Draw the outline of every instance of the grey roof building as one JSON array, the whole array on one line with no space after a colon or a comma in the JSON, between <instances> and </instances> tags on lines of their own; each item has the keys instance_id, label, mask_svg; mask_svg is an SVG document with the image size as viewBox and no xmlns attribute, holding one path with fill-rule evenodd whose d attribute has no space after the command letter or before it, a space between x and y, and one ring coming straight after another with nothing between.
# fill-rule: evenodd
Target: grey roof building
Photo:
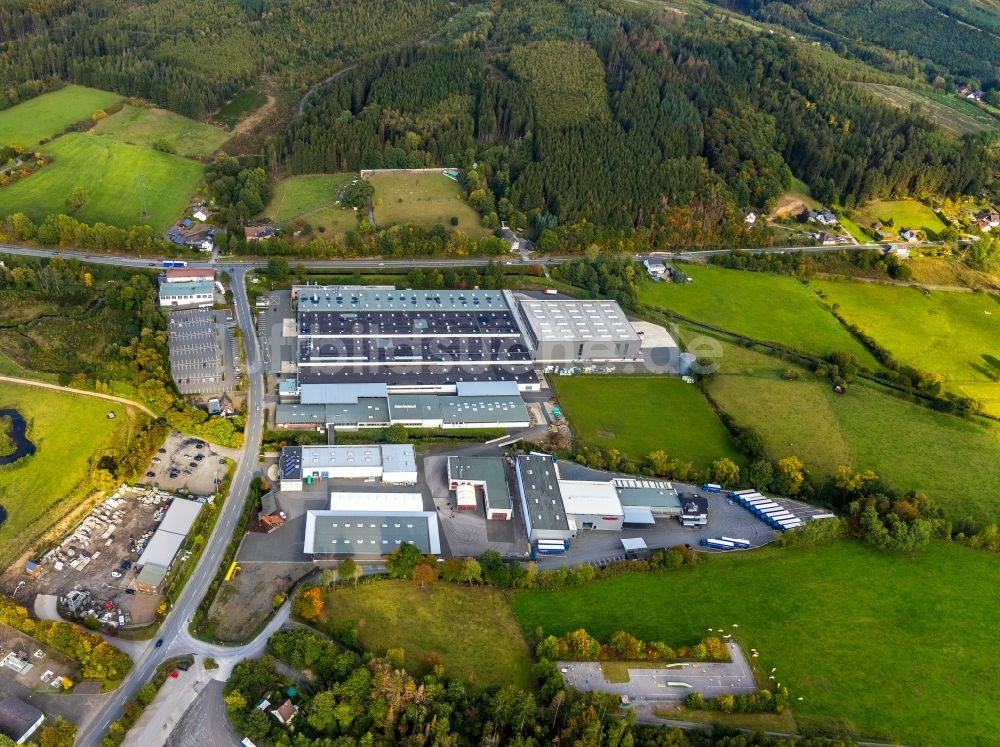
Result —
<instances>
[{"instance_id":1,"label":"grey roof building","mask_svg":"<svg viewBox=\"0 0 1000 747\"><path fill-rule=\"evenodd\" d=\"M448 461L448 470L449 488L454 491L461 485L470 485L482 489L487 520L508 520L512 519L513 502L508 486L503 457L469 457L449 456Z\"/></svg>"},{"instance_id":2,"label":"grey roof building","mask_svg":"<svg viewBox=\"0 0 1000 747\"><path fill-rule=\"evenodd\" d=\"M45 715L42 711L14 696L9 696L0 700L0 732L19 744L25 743L44 721Z\"/></svg>"},{"instance_id":3,"label":"grey roof building","mask_svg":"<svg viewBox=\"0 0 1000 747\"><path fill-rule=\"evenodd\" d=\"M515 463L515 467L525 523L530 543L541 539L566 540L576 535L569 525L558 484L558 476L553 457L533 454L518 457Z\"/></svg>"},{"instance_id":4,"label":"grey roof building","mask_svg":"<svg viewBox=\"0 0 1000 747\"><path fill-rule=\"evenodd\" d=\"M415 545L422 553L438 555L441 550L436 512L420 511L406 511L394 512L311 510L306 513L304 552L314 556L337 555L383 555L391 553L404 542Z\"/></svg>"},{"instance_id":5,"label":"grey roof building","mask_svg":"<svg viewBox=\"0 0 1000 747\"><path fill-rule=\"evenodd\" d=\"M530 339L535 349L535 360L542 362L625 360L637 358L641 355L641 340L619 305L615 301L592 300L542 300L524 299L519 302L521 314L527 324Z\"/></svg>"}]
</instances>

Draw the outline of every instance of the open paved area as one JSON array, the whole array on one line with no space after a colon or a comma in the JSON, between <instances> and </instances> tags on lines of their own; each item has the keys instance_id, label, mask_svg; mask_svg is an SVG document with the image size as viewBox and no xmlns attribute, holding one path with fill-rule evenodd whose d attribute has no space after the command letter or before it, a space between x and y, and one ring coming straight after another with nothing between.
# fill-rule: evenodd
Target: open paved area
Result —
<instances>
[{"instance_id":1,"label":"open paved area","mask_svg":"<svg viewBox=\"0 0 1000 747\"><path fill-rule=\"evenodd\" d=\"M580 690L593 690L627 696L634 701L683 701L690 692L700 692L706 699L725 694L746 694L754 692L757 688L752 671L739 645L731 641L728 645L732 661L728 663L702 662L688 662L660 668L628 668L629 682L623 683L606 682L599 662L558 662L566 683Z\"/></svg>"},{"instance_id":2,"label":"open paved area","mask_svg":"<svg viewBox=\"0 0 1000 747\"><path fill-rule=\"evenodd\" d=\"M200 683L196 691L194 682L190 685L175 680L178 690L184 688L191 693L190 697L184 699L184 709L177 712L172 722L162 721L163 725L171 728L162 732L165 741L159 742L167 747L221 747L225 745L239 745L241 737L229 724L223 696L224 682L215 680ZM155 734L155 724L149 724L154 728L148 731L136 728L132 733L147 735ZM153 742L144 740L131 743L141 747L152 747ZM181 674L186 676L191 672Z\"/></svg>"},{"instance_id":3,"label":"open paved area","mask_svg":"<svg viewBox=\"0 0 1000 747\"><path fill-rule=\"evenodd\" d=\"M233 335L227 324L226 312L209 309L194 309L170 312L168 324L170 368L175 383L182 394L203 394L220 393L234 387Z\"/></svg>"},{"instance_id":4,"label":"open paved area","mask_svg":"<svg viewBox=\"0 0 1000 747\"><path fill-rule=\"evenodd\" d=\"M154 456L139 484L150 485L168 492L186 490L195 495L211 495L215 493L218 484L224 477L228 468L222 458L236 454L235 450L223 448L196 438L173 432Z\"/></svg>"}]
</instances>

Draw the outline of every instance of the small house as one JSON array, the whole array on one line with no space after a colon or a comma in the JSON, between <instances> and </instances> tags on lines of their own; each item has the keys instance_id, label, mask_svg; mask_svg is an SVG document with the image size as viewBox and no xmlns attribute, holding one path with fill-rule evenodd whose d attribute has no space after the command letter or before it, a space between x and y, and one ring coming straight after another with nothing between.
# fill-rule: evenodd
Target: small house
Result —
<instances>
[{"instance_id":1,"label":"small house","mask_svg":"<svg viewBox=\"0 0 1000 747\"><path fill-rule=\"evenodd\" d=\"M895 257L898 259L908 259L910 256L910 249L905 245L899 244L895 244L885 248L885 255Z\"/></svg>"},{"instance_id":2,"label":"small house","mask_svg":"<svg viewBox=\"0 0 1000 747\"><path fill-rule=\"evenodd\" d=\"M271 715L281 724L286 726L290 724L299 711L298 707L294 705L290 699L286 698L279 706L270 711Z\"/></svg>"},{"instance_id":3,"label":"small house","mask_svg":"<svg viewBox=\"0 0 1000 747\"><path fill-rule=\"evenodd\" d=\"M273 238L277 232L273 226L246 226L244 230L245 237L248 242L257 242L267 240Z\"/></svg>"},{"instance_id":4,"label":"small house","mask_svg":"<svg viewBox=\"0 0 1000 747\"><path fill-rule=\"evenodd\" d=\"M199 210L193 213L193 218L201 222L206 222L208 215L201 210Z\"/></svg>"},{"instance_id":5,"label":"small house","mask_svg":"<svg viewBox=\"0 0 1000 747\"><path fill-rule=\"evenodd\" d=\"M917 230L911 229L903 229L900 233L900 237L904 240L908 242L918 242L920 238Z\"/></svg>"},{"instance_id":6,"label":"small house","mask_svg":"<svg viewBox=\"0 0 1000 747\"><path fill-rule=\"evenodd\" d=\"M745 217L744 222L748 225L754 225L757 219L757 216L755 212L751 211Z\"/></svg>"}]
</instances>

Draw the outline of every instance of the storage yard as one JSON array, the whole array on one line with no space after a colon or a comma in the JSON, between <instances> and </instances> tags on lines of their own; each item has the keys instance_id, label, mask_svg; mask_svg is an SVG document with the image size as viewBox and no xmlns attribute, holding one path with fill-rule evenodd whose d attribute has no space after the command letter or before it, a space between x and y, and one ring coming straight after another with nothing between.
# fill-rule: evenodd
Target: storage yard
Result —
<instances>
[{"instance_id":1,"label":"storage yard","mask_svg":"<svg viewBox=\"0 0 1000 747\"><path fill-rule=\"evenodd\" d=\"M151 622L159 602L158 585L139 584L140 561L145 557L148 562L151 545L173 504L180 500L161 490L123 486L94 508L61 543L34 561L12 566L0 578L0 588L17 599L30 599L34 594L58 597L60 611L70 618L81 618L92 615L110 627L123 627ZM158 554L157 542L151 549Z\"/></svg>"}]
</instances>

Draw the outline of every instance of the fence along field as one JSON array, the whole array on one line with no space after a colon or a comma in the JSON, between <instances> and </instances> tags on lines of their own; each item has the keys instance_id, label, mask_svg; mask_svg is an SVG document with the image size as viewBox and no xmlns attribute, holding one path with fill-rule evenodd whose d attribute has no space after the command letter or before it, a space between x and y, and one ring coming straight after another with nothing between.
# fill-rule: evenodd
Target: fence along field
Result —
<instances>
[{"instance_id":1,"label":"fence along field","mask_svg":"<svg viewBox=\"0 0 1000 747\"><path fill-rule=\"evenodd\" d=\"M986 131L1000 131L1000 121L979 110L973 105L953 97L949 94L941 94L933 98L916 91L895 86L873 83L857 83L875 93L889 103L901 109L909 110L914 103L925 117L944 129L959 137Z\"/></svg>"}]
</instances>

